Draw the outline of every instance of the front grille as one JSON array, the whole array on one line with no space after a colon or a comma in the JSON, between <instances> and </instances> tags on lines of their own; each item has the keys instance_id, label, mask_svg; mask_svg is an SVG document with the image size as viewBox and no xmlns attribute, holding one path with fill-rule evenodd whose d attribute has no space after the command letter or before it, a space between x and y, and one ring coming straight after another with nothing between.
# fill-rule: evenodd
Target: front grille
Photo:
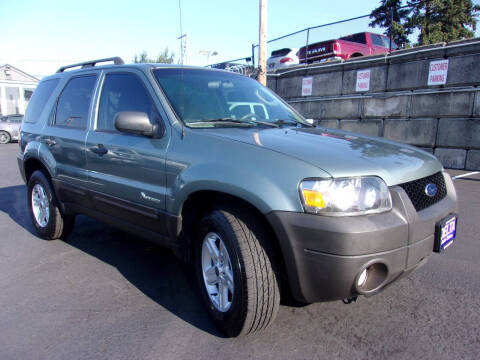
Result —
<instances>
[{"instance_id":1,"label":"front grille","mask_svg":"<svg viewBox=\"0 0 480 360\"><path fill-rule=\"evenodd\" d=\"M399 185L405 190L414 206L417 211L422 210L436 203L441 200L445 197L447 193L446 188L445 182L442 172L435 173L436 174L420 179ZM426 186L431 183L435 184L437 187L437 193L432 197L428 196L425 190Z\"/></svg>"}]
</instances>

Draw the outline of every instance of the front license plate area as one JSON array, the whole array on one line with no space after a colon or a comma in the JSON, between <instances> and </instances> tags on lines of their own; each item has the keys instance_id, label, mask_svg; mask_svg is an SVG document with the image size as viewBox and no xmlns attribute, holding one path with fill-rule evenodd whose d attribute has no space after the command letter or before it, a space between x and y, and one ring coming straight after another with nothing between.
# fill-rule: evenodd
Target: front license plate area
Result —
<instances>
[{"instance_id":1,"label":"front license plate area","mask_svg":"<svg viewBox=\"0 0 480 360\"><path fill-rule=\"evenodd\" d=\"M451 214L442 220L437 223L435 229L435 233L434 252L441 252L453 243L455 238L456 233L457 221L457 217L455 214Z\"/></svg>"}]
</instances>

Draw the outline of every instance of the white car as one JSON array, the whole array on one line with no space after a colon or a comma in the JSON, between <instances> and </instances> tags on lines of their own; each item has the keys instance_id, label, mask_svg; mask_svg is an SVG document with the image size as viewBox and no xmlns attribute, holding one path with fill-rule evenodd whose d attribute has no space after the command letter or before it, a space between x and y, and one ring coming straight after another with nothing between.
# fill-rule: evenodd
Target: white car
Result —
<instances>
[{"instance_id":1,"label":"white car","mask_svg":"<svg viewBox=\"0 0 480 360\"><path fill-rule=\"evenodd\" d=\"M267 61L267 71L275 70L281 68L289 67L290 66L299 64L299 59L297 55L298 51L298 48L285 48L273 51Z\"/></svg>"},{"instance_id":2,"label":"white car","mask_svg":"<svg viewBox=\"0 0 480 360\"><path fill-rule=\"evenodd\" d=\"M230 114L231 112L233 118L237 119L241 119L247 116L251 115L254 119L263 120L269 120L269 117L267 109L264 104L260 103L238 102L228 102L229 108Z\"/></svg>"}]
</instances>

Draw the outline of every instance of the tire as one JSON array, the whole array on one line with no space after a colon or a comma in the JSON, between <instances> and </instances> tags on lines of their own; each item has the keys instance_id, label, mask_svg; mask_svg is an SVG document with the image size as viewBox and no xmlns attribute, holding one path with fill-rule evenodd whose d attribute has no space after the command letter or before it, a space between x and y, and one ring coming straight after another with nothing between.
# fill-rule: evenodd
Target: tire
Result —
<instances>
[{"instance_id":1,"label":"tire","mask_svg":"<svg viewBox=\"0 0 480 360\"><path fill-rule=\"evenodd\" d=\"M0 131L0 144L6 144L10 142L11 141L11 137L9 133L5 131Z\"/></svg>"},{"instance_id":2,"label":"tire","mask_svg":"<svg viewBox=\"0 0 480 360\"><path fill-rule=\"evenodd\" d=\"M28 204L30 216L33 224L40 237L46 240L62 239L66 238L73 228L74 220L74 216L65 216L60 210L56 196L48 176L44 171L38 170L33 173L28 182Z\"/></svg>"},{"instance_id":3,"label":"tire","mask_svg":"<svg viewBox=\"0 0 480 360\"><path fill-rule=\"evenodd\" d=\"M264 329L274 321L280 304L280 288L272 253L268 248L268 238L260 225L253 219L249 219L248 211L215 210L200 221L197 233L195 257L195 268L198 283L202 298L206 305L210 315L217 326L229 337L244 336ZM219 260L223 251L223 266L216 266L206 244L212 242L216 244L220 254ZM222 303L220 295L221 291L217 291L217 299L215 299L215 287L219 290L227 288L227 296L222 297L227 300ZM216 268L214 276L213 273L212 268ZM229 279L234 280L231 285ZM208 285L215 282L218 284Z\"/></svg>"}]
</instances>

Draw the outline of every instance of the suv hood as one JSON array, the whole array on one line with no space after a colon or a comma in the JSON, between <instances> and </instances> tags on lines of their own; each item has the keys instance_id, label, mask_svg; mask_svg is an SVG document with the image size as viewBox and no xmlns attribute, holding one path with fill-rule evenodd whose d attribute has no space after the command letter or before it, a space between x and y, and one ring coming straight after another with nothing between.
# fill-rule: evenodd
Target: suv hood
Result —
<instances>
[{"instance_id":1,"label":"suv hood","mask_svg":"<svg viewBox=\"0 0 480 360\"><path fill-rule=\"evenodd\" d=\"M363 176L370 175L379 176L390 186L407 182L431 175L442 170L442 165L434 156L415 147L394 142L381 138L371 137L349 132L318 127L314 128L285 128L263 129L257 128L245 129L230 128L207 130L210 134L249 144L281 153L311 164L329 173L334 177Z\"/></svg>"}]
</instances>

